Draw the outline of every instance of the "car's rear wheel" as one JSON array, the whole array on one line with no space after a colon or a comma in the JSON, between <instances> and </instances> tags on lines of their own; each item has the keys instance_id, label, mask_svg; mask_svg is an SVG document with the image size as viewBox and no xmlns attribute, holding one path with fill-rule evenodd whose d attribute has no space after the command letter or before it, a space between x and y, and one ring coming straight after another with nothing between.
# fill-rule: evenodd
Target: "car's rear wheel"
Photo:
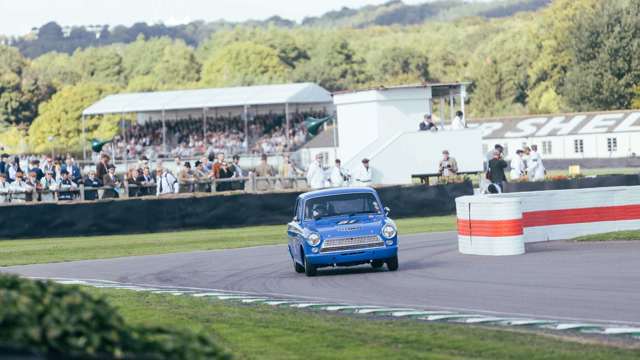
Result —
<instances>
[{"instance_id":1,"label":"car's rear wheel","mask_svg":"<svg viewBox=\"0 0 640 360\"><path fill-rule=\"evenodd\" d=\"M308 259L305 255L304 258L304 271L306 275L307 276L312 277L310 276L315 276L317 273L317 267L309 263Z\"/></svg>"},{"instance_id":2,"label":"car's rear wheel","mask_svg":"<svg viewBox=\"0 0 640 360\"><path fill-rule=\"evenodd\" d=\"M398 259L397 255L387 259L386 261L387 267L389 271L395 271L397 270L399 265L398 263Z\"/></svg>"},{"instance_id":3,"label":"car's rear wheel","mask_svg":"<svg viewBox=\"0 0 640 360\"><path fill-rule=\"evenodd\" d=\"M384 261L382 260L375 260L371 262L371 264L372 268L377 269L381 268L384 264Z\"/></svg>"}]
</instances>

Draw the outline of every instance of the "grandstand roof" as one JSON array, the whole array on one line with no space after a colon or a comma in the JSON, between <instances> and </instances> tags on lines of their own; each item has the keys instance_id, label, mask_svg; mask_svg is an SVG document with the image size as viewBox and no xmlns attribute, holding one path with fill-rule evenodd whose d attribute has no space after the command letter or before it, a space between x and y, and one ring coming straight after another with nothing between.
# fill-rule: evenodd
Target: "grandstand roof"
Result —
<instances>
[{"instance_id":1,"label":"grandstand roof","mask_svg":"<svg viewBox=\"0 0 640 360\"><path fill-rule=\"evenodd\" d=\"M249 105L300 104L323 103L332 103L331 93L314 83L295 83L291 84L266 85L242 87L218 88L152 92L109 95L85 109L82 115L94 115L120 113L158 112L164 110L183 110L207 108L214 108L235 107Z\"/></svg>"}]
</instances>

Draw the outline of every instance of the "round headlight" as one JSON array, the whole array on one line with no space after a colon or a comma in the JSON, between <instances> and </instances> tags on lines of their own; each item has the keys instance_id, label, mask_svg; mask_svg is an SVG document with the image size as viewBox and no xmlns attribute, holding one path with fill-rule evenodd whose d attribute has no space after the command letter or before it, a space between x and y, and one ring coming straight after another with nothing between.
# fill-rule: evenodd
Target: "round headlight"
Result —
<instances>
[{"instance_id":1,"label":"round headlight","mask_svg":"<svg viewBox=\"0 0 640 360\"><path fill-rule=\"evenodd\" d=\"M319 234L315 233L313 233L309 235L306 240L308 244L312 246L316 246L320 244L321 239Z\"/></svg>"},{"instance_id":2,"label":"round headlight","mask_svg":"<svg viewBox=\"0 0 640 360\"><path fill-rule=\"evenodd\" d=\"M397 233L395 227L390 224L386 224L383 228L382 230L382 234L384 237L389 239L394 237L396 234Z\"/></svg>"}]
</instances>

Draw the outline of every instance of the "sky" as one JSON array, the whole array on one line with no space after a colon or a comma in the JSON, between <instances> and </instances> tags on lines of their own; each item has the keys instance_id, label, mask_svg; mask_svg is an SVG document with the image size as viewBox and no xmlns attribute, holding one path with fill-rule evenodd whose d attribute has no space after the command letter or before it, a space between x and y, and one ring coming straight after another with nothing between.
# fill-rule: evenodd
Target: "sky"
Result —
<instances>
[{"instance_id":1,"label":"sky","mask_svg":"<svg viewBox=\"0 0 640 360\"><path fill-rule=\"evenodd\" d=\"M262 20L275 15L298 21L307 16L317 16L331 10L337 10L344 6L351 7L358 7L370 4L381 4L389 0L0 0L0 35L24 35L33 27L38 27L50 21L55 21L61 25L130 25L136 22L156 23L161 21L168 25L173 25L198 20L212 21L216 20L239 21L250 19ZM424 3L429 0L403 0L408 4Z\"/></svg>"}]
</instances>

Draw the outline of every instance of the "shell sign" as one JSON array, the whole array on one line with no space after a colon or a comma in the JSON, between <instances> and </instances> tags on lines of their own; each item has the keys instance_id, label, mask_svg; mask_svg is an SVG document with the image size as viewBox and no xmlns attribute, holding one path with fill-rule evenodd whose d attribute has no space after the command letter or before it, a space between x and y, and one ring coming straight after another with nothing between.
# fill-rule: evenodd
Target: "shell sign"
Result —
<instances>
[{"instance_id":1,"label":"shell sign","mask_svg":"<svg viewBox=\"0 0 640 360\"><path fill-rule=\"evenodd\" d=\"M595 134L604 133L640 132L640 110L629 110L626 111L582 113L547 115L541 115L522 117L496 118L472 120L468 126L473 127L480 127L483 131L483 138L490 139L541 137L554 136Z\"/></svg>"}]
</instances>

